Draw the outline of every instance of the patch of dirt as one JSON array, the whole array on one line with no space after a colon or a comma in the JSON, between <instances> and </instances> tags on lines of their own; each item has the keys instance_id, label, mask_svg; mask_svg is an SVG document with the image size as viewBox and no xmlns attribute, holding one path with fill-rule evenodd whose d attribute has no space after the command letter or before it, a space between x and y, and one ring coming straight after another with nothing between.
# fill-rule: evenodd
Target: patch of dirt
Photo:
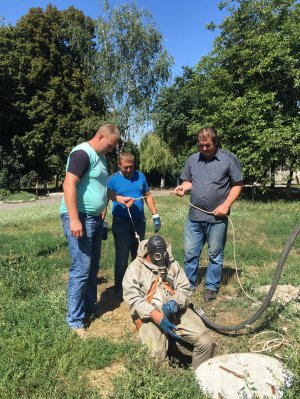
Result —
<instances>
[{"instance_id":1,"label":"patch of dirt","mask_svg":"<svg viewBox=\"0 0 300 399\"><path fill-rule=\"evenodd\" d=\"M101 311L99 316L90 320L87 332L87 337L105 337L111 339L112 341L119 342L121 338L125 338L129 335L135 336L135 326L131 318L130 312L127 304L116 297L113 288L113 281L107 281L100 276L98 288L98 297L101 297L98 303Z\"/></svg>"},{"instance_id":2,"label":"patch of dirt","mask_svg":"<svg viewBox=\"0 0 300 399\"><path fill-rule=\"evenodd\" d=\"M115 363L101 370L91 370L87 373L87 377L89 381L91 386L97 389L102 399L108 399L113 392L112 378L116 375L124 371L125 367L120 363Z\"/></svg>"},{"instance_id":3,"label":"patch of dirt","mask_svg":"<svg viewBox=\"0 0 300 399\"><path fill-rule=\"evenodd\" d=\"M292 301L296 301L299 300L300 291L300 287L296 287L292 285L288 284L290 285L278 285L275 292L273 297L272 300L276 300L282 304L286 304ZM266 285L259 288L259 291L263 293L268 293L269 289L270 289L270 285Z\"/></svg>"},{"instance_id":4,"label":"patch of dirt","mask_svg":"<svg viewBox=\"0 0 300 399\"><path fill-rule=\"evenodd\" d=\"M244 317L240 314L236 312L232 313L233 312L227 312L224 311L220 312L216 312L216 317L215 315L214 320L217 324L226 325L236 325L240 323L244 320Z\"/></svg>"}]
</instances>

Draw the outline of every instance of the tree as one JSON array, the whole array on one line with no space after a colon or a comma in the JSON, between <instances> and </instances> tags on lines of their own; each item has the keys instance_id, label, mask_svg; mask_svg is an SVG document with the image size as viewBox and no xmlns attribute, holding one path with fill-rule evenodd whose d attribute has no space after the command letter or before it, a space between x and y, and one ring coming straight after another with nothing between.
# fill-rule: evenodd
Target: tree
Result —
<instances>
[{"instance_id":1,"label":"tree","mask_svg":"<svg viewBox=\"0 0 300 399\"><path fill-rule=\"evenodd\" d=\"M21 161L19 156L14 152L7 154L0 145L0 190L4 189L13 192L20 190L20 181L24 167Z\"/></svg>"},{"instance_id":2,"label":"tree","mask_svg":"<svg viewBox=\"0 0 300 399\"><path fill-rule=\"evenodd\" d=\"M239 0L220 3L220 7L227 7L229 15L220 25L220 34L215 40L213 49L209 55L202 58L196 68L171 87L162 91L155 106L157 110L155 128L159 135L165 138L174 153L180 148L188 155L189 149L184 147L185 141L191 149L191 139L200 128L210 125L216 127L221 138L223 146L237 155L241 161L246 182L252 183L256 181L265 182L269 181L268 172L281 165L289 165L291 169L299 167L300 133L299 113L300 109L300 77L299 70L300 48L298 39L300 26L300 4L294 0ZM215 28L212 23L209 28Z\"/></svg>"},{"instance_id":3,"label":"tree","mask_svg":"<svg viewBox=\"0 0 300 399\"><path fill-rule=\"evenodd\" d=\"M194 71L190 68L183 68L183 77L176 77L174 82L170 87L162 88L155 102L153 116L155 129L155 133L167 144L173 156L176 157L176 165L174 165L174 173L179 175L185 163L187 155L191 152L194 152L194 146L196 143L195 137L192 137L189 133L189 127L193 119L193 110L204 106L204 104L200 105L202 100L200 95L198 82L195 81Z\"/></svg>"},{"instance_id":4,"label":"tree","mask_svg":"<svg viewBox=\"0 0 300 399\"><path fill-rule=\"evenodd\" d=\"M97 129L97 123L94 123L94 130L86 133L85 128L90 120L97 121L99 125L105 110L104 104L101 97L95 91L90 73L96 52L95 35L95 26L91 18L85 17L82 12L71 7L63 11L58 11L56 7L49 5L44 12L41 8L33 8L17 22L16 26L12 28L13 46L8 59L17 60L15 83L18 95L14 100L14 107L17 108L21 117L16 127L12 141L14 146L23 157L26 163L26 171L35 170L41 178L48 179L52 176L64 172L66 153L78 142L90 137Z\"/></svg>"},{"instance_id":5,"label":"tree","mask_svg":"<svg viewBox=\"0 0 300 399\"><path fill-rule=\"evenodd\" d=\"M288 163L296 165L295 148L299 149L300 142L299 119L299 67L300 49L297 37L300 26L300 6L295 0L240 0L236 2L230 1L220 7L226 6L231 14L220 25L221 33L215 42L212 53L202 59L196 69L197 73L205 78L201 88L202 97L206 100L206 107L194 111L194 125L212 124L218 128L224 145L238 156L242 163L245 177L248 182L266 181L267 173L271 168Z\"/></svg>"},{"instance_id":6,"label":"tree","mask_svg":"<svg viewBox=\"0 0 300 399\"><path fill-rule=\"evenodd\" d=\"M111 113L111 118L122 128L121 133L125 142L130 134L133 135L136 128L150 120L153 102L161 85L167 81L170 75L170 68L173 62L171 58L163 47L161 33L155 28L151 15L148 11L138 10L134 3L120 5L113 9L109 7L108 1L104 1L103 12L97 23L99 49L96 73L96 78L101 92L105 94L106 104Z\"/></svg>"},{"instance_id":7,"label":"tree","mask_svg":"<svg viewBox=\"0 0 300 399\"><path fill-rule=\"evenodd\" d=\"M0 129L1 133L0 138L0 144L4 150L9 154L12 150L12 139L21 126L24 126L24 116L22 110L18 107L18 103L22 95L22 91L18 83L19 67L18 54L16 48L15 36L13 27L2 24L0 27Z\"/></svg>"},{"instance_id":8,"label":"tree","mask_svg":"<svg viewBox=\"0 0 300 399\"><path fill-rule=\"evenodd\" d=\"M157 134L153 133L149 134L142 139L140 146L140 166L143 171L149 173L153 171L157 171L161 176L161 188L165 187L165 177L167 172L171 171L175 163L175 159L171 154L169 149L166 143L161 140Z\"/></svg>"}]
</instances>

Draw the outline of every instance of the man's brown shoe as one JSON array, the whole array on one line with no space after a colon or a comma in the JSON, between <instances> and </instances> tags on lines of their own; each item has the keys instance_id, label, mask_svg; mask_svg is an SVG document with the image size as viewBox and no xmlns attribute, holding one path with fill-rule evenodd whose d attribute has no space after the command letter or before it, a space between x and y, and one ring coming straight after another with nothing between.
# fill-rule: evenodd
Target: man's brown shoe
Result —
<instances>
[{"instance_id":1,"label":"man's brown shoe","mask_svg":"<svg viewBox=\"0 0 300 399\"><path fill-rule=\"evenodd\" d=\"M206 289L206 290L204 294L204 300L207 301L212 301L216 299L217 295L217 291L209 290L211 289Z\"/></svg>"}]
</instances>

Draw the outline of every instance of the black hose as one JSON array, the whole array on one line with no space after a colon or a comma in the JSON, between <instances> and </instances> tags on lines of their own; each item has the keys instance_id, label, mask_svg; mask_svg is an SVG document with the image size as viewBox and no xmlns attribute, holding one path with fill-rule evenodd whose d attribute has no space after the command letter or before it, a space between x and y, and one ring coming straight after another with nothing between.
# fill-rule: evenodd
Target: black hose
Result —
<instances>
[{"instance_id":1,"label":"black hose","mask_svg":"<svg viewBox=\"0 0 300 399\"><path fill-rule=\"evenodd\" d=\"M206 325L215 330L224 332L233 331L238 331L253 324L263 313L269 305L274 294L280 278L284 264L289 253L292 247L294 242L298 235L300 231L300 222L294 229L291 234L283 250L280 258L278 262L272 282L271 286L268 293L259 309L249 318L237 325L230 326L226 326L220 325L215 323L205 316L205 312L200 308L194 309L194 310L201 318Z\"/></svg>"}]
</instances>

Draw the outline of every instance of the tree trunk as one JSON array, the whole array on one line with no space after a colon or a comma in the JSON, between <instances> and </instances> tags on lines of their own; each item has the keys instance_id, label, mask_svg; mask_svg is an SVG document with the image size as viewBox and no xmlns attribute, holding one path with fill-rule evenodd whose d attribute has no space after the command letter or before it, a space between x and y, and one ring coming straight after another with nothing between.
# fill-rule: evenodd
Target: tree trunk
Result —
<instances>
[{"instance_id":1,"label":"tree trunk","mask_svg":"<svg viewBox=\"0 0 300 399\"><path fill-rule=\"evenodd\" d=\"M286 195L289 200L291 197L291 185L293 178L293 167L291 164L289 175L287 182L286 189Z\"/></svg>"},{"instance_id":2,"label":"tree trunk","mask_svg":"<svg viewBox=\"0 0 300 399\"><path fill-rule=\"evenodd\" d=\"M165 186L165 176L161 176L160 188L164 188Z\"/></svg>"},{"instance_id":3,"label":"tree trunk","mask_svg":"<svg viewBox=\"0 0 300 399\"><path fill-rule=\"evenodd\" d=\"M59 176L58 173L55 177L55 188L57 192L58 190L59 180Z\"/></svg>"},{"instance_id":4,"label":"tree trunk","mask_svg":"<svg viewBox=\"0 0 300 399\"><path fill-rule=\"evenodd\" d=\"M251 193L252 201L256 200L255 199L256 194L257 190L256 182L253 183L251 189L252 187Z\"/></svg>"},{"instance_id":5,"label":"tree trunk","mask_svg":"<svg viewBox=\"0 0 300 399\"><path fill-rule=\"evenodd\" d=\"M35 188L35 193L37 197L38 195L38 187L39 181L37 177Z\"/></svg>"},{"instance_id":6,"label":"tree trunk","mask_svg":"<svg viewBox=\"0 0 300 399\"><path fill-rule=\"evenodd\" d=\"M46 192L46 196L49 196L48 183L48 181L46 180L44 180L44 191Z\"/></svg>"},{"instance_id":7,"label":"tree trunk","mask_svg":"<svg viewBox=\"0 0 300 399\"><path fill-rule=\"evenodd\" d=\"M274 161L271 165L271 188L274 189L275 189L275 165Z\"/></svg>"}]
</instances>

